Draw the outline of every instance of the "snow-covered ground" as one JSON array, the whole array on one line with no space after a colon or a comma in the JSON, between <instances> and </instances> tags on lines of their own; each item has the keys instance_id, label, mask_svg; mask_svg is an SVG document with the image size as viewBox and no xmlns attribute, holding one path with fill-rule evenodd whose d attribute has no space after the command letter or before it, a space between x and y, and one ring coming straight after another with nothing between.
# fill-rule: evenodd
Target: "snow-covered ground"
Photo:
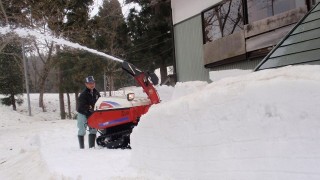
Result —
<instances>
[{"instance_id":1,"label":"snow-covered ground","mask_svg":"<svg viewBox=\"0 0 320 180\"><path fill-rule=\"evenodd\" d=\"M179 83L174 87L161 86L157 88L162 100L161 104L153 105L147 114L141 118L140 124L134 129L132 136L132 150L113 150L100 148L79 150L78 146L76 120L59 120L58 94L46 94L44 98L48 112L43 113L37 106L38 94L31 94L32 116L28 116L27 101L14 112L11 107L0 105L0 180L33 179L79 179L83 180L104 179L170 179L261 180L279 179L284 180L320 180L320 77L320 66L291 66L278 69L266 70L235 77L222 79L209 84L205 82L193 82Z\"/></svg>"}]
</instances>

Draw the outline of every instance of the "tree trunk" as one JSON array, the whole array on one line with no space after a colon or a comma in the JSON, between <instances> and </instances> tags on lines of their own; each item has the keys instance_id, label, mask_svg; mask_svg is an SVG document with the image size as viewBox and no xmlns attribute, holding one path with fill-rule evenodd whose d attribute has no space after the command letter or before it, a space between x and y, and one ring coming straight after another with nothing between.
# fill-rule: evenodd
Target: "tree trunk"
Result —
<instances>
[{"instance_id":1,"label":"tree trunk","mask_svg":"<svg viewBox=\"0 0 320 180\"><path fill-rule=\"evenodd\" d=\"M67 96L68 110L68 118L71 119L72 118L71 113L71 104L70 99L70 95L67 91Z\"/></svg>"},{"instance_id":2,"label":"tree trunk","mask_svg":"<svg viewBox=\"0 0 320 180\"><path fill-rule=\"evenodd\" d=\"M43 112L47 112L46 111L43 98L44 94L44 84L42 85L40 85L40 89L39 100L39 107L41 107Z\"/></svg>"},{"instance_id":3,"label":"tree trunk","mask_svg":"<svg viewBox=\"0 0 320 180\"><path fill-rule=\"evenodd\" d=\"M162 62L160 65L160 72L161 80L161 84L166 81L166 80L168 76L167 72L167 68L165 62Z\"/></svg>"},{"instance_id":4,"label":"tree trunk","mask_svg":"<svg viewBox=\"0 0 320 180\"><path fill-rule=\"evenodd\" d=\"M66 119L66 114L64 100L64 96L63 81L62 68L59 66L61 66L61 62L58 66L58 87L59 99L60 115L61 119ZM57 45L56 46L57 53L61 52L60 51L60 47L61 46Z\"/></svg>"},{"instance_id":5,"label":"tree trunk","mask_svg":"<svg viewBox=\"0 0 320 180\"><path fill-rule=\"evenodd\" d=\"M60 92L59 93L59 97L60 111L60 115L61 119L66 119L66 115L64 105L64 94Z\"/></svg>"},{"instance_id":6,"label":"tree trunk","mask_svg":"<svg viewBox=\"0 0 320 180\"><path fill-rule=\"evenodd\" d=\"M110 80L111 81L110 86L111 92L113 92L115 88L114 87L114 78L112 74Z\"/></svg>"},{"instance_id":7,"label":"tree trunk","mask_svg":"<svg viewBox=\"0 0 320 180\"><path fill-rule=\"evenodd\" d=\"M44 64L44 69L43 69L39 78L39 88L40 92L39 99L39 107L42 107L43 112L46 112L45 105L44 106L43 96L45 87L45 83L49 74L50 70L53 65L54 64L50 61L52 60L51 57L53 49L53 42L52 42L49 48L49 52L48 57L45 63ZM35 43L35 46L37 49L39 56L41 55L40 51L37 45ZM45 61L42 58L43 62Z\"/></svg>"},{"instance_id":8,"label":"tree trunk","mask_svg":"<svg viewBox=\"0 0 320 180\"><path fill-rule=\"evenodd\" d=\"M109 88L109 96L111 97L112 96L113 84L113 79L112 75L108 75L107 77Z\"/></svg>"},{"instance_id":9,"label":"tree trunk","mask_svg":"<svg viewBox=\"0 0 320 180\"><path fill-rule=\"evenodd\" d=\"M10 97L12 106L14 111L16 111L16 103L15 98L13 94L11 94Z\"/></svg>"},{"instance_id":10,"label":"tree trunk","mask_svg":"<svg viewBox=\"0 0 320 180\"><path fill-rule=\"evenodd\" d=\"M79 93L77 92L75 92L75 96L76 106L76 111L78 109L78 105L79 105L78 101Z\"/></svg>"},{"instance_id":11,"label":"tree trunk","mask_svg":"<svg viewBox=\"0 0 320 180\"><path fill-rule=\"evenodd\" d=\"M62 72L61 73L61 68L59 68L58 78L59 84L59 97L60 113L61 119L66 119L65 107L64 102L64 97L62 83L63 85L63 79L61 74Z\"/></svg>"}]
</instances>

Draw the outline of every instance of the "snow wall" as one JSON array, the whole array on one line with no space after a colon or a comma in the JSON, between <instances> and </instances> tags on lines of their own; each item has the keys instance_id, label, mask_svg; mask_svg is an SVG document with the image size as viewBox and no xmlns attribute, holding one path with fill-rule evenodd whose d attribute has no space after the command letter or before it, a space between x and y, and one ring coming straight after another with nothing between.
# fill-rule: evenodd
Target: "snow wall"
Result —
<instances>
[{"instance_id":1,"label":"snow wall","mask_svg":"<svg viewBox=\"0 0 320 180\"><path fill-rule=\"evenodd\" d=\"M320 178L320 73L320 66L290 66L284 68L260 71L239 77L227 78L210 84L200 83L177 83L172 100L152 106L147 114L142 117L140 123L133 131L131 140L132 148L132 165L140 169L149 171L172 179L208 179L223 180L227 179L248 180L280 179L301 180L313 180Z\"/></svg>"}]
</instances>

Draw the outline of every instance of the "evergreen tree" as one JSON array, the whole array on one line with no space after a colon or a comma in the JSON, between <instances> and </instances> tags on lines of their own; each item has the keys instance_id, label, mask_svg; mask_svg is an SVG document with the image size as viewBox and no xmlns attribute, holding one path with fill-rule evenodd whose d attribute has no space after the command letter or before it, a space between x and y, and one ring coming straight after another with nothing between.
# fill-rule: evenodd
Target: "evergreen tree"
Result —
<instances>
[{"instance_id":1,"label":"evergreen tree","mask_svg":"<svg viewBox=\"0 0 320 180\"><path fill-rule=\"evenodd\" d=\"M133 2L137 3L141 6L141 10L131 9L128 18L128 26L130 31L130 35L132 39L132 47L127 55L133 64L135 64L142 69L152 72L157 68L160 68L161 78L164 82L167 76L167 66L173 65L173 50L172 31L171 10L171 6L170 1L140 0L127 0L127 2Z\"/></svg>"},{"instance_id":2,"label":"evergreen tree","mask_svg":"<svg viewBox=\"0 0 320 180\"><path fill-rule=\"evenodd\" d=\"M95 46L94 48L105 53L125 60L125 50L129 47L130 43L130 39L128 35L128 30L121 8L120 4L118 0L107 0L109 1L104 1L103 6L99 9L99 13L93 19L91 23L94 25L92 29L94 29L93 37L95 38ZM121 63L109 60L104 60L101 65L103 68L104 74L106 77L110 96L112 90L115 90L121 86L125 78L122 74Z\"/></svg>"},{"instance_id":3,"label":"evergreen tree","mask_svg":"<svg viewBox=\"0 0 320 180\"><path fill-rule=\"evenodd\" d=\"M6 45L6 46L3 50L0 55L0 93L4 95L5 97L1 99L1 103L10 106L12 105L14 111L15 109L16 111L16 103L20 104L24 101L21 98L23 91L23 74L21 70L22 65L21 59L18 58L18 54L21 54L21 48L12 43L10 43Z\"/></svg>"}]
</instances>

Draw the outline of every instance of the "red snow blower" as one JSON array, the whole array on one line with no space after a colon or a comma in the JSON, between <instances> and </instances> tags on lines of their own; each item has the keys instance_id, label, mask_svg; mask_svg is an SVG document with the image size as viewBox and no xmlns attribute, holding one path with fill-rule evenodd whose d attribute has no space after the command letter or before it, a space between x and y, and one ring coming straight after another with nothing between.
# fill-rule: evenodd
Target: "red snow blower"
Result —
<instances>
[{"instance_id":1,"label":"red snow blower","mask_svg":"<svg viewBox=\"0 0 320 180\"><path fill-rule=\"evenodd\" d=\"M137 125L139 121L141 116L147 112L149 108L152 104L156 104L160 102L160 100L157 92L153 85L158 85L158 77L154 73L150 74L141 71L133 65L129 63L124 61L122 64L122 69L134 77L138 84L142 87L148 98L138 97L135 98L133 93L128 93L126 97L100 97L95 105L93 114L88 118L88 124L90 127L98 129L100 136L95 140L99 146L106 147L112 149L120 148L124 149L126 148L130 148L130 134L132 133L132 129Z\"/></svg>"}]
</instances>

